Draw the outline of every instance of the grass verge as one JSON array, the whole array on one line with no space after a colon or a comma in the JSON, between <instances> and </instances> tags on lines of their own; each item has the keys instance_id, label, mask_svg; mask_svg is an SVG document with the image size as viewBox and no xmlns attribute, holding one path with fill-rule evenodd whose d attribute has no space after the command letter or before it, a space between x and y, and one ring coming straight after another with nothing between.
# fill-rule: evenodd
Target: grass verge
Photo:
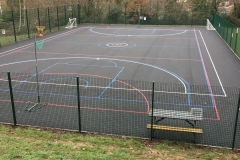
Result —
<instances>
[{"instance_id":1,"label":"grass verge","mask_svg":"<svg viewBox=\"0 0 240 160\"><path fill-rule=\"evenodd\" d=\"M240 152L226 149L203 147L196 146L191 144L170 142L171 141L154 141L152 142L148 140L139 139L132 137L113 136L100 134L86 133L82 133L80 134L76 132L35 128L24 127L20 126L16 127L0 124L0 159L77 159L102 159L106 160L115 159L184 159L240 159Z\"/></svg>"}]
</instances>

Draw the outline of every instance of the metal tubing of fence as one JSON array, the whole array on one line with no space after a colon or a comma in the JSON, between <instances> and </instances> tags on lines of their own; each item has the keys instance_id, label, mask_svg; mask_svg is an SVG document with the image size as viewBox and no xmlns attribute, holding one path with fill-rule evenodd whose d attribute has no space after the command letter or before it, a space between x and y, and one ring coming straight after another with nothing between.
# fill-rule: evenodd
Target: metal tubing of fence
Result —
<instances>
[{"instance_id":1,"label":"metal tubing of fence","mask_svg":"<svg viewBox=\"0 0 240 160\"><path fill-rule=\"evenodd\" d=\"M40 26L40 17L39 8L37 8L38 21L38 25Z\"/></svg>"},{"instance_id":2,"label":"metal tubing of fence","mask_svg":"<svg viewBox=\"0 0 240 160\"><path fill-rule=\"evenodd\" d=\"M28 34L28 38L30 38L29 24L28 19L28 10L27 9L25 10L26 18L27 28Z\"/></svg>"},{"instance_id":3,"label":"metal tubing of fence","mask_svg":"<svg viewBox=\"0 0 240 160\"><path fill-rule=\"evenodd\" d=\"M237 127L238 121L239 112L240 106L240 90L239 92L239 96L237 110L235 121L234 128L233 138L232 145L232 151L234 149L236 136Z\"/></svg>"},{"instance_id":4,"label":"metal tubing of fence","mask_svg":"<svg viewBox=\"0 0 240 160\"><path fill-rule=\"evenodd\" d=\"M48 10L48 18L49 30L51 33L51 29L50 18L50 11L49 6L47 10Z\"/></svg>"},{"instance_id":5,"label":"metal tubing of fence","mask_svg":"<svg viewBox=\"0 0 240 160\"><path fill-rule=\"evenodd\" d=\"M79 132L81 132L81 118L80 105L80 97L79 84L79 77L76 78L77 82L77 96L78 110L78 120L79 128Z\"/></svg>"},{"instance_id":6,"label":"metal tubing of fence","mask_svg":"<svg viewBox=\"0 0 240 160\"><path fill-rule=\"evenodd\" d=\"M14 15L14 11L12 9L12 16L13 24L13 28L14 34L15 42L17 42L16 33L15 26Z\"/></svg>"},{"instance_id":7,"label":"metal tubing of fence","mask_svg":"<svg viewBox=\"0 0 240 160\"><path fill-rule=\"evenodd\" d=\"M235 53L237 53L237 49L238 37L238 29L237 27L236 35L235 48Z\"/></svg>"},{"instance_id":8,"label":"metal tubing of fence","mask_svg":"<svg viewBox=\"0 0 240 160\"><path fill-rule=\"evenodd\" d=\"M109 6L108 16L109 26L110 24L110 3Z\"/></svg>"},{"instance_id":9,"label":"metal tubing of fence","mask_svg":"<svg viewBox=\"0 0 240 160\"><path fill-rule=\"evenodd\" d=\"M80 10L80 5L78 3L78 24L80 24L80 14L81 8Z\"/></svg>"},{"instance_id":10,"label":"metal tubing of fence","mask_svg":"<svg viewBox=\"0 0 240 160\"><path fill-rule=\"evenodd\" d=\"M17 123L16 118L15 108L13 95L12 86L10 72L7 73L8 77L9 88L11 101L12 109L12 111L14 124L15 127Z\"/></svg>"},{"instance_id":11,"label":"metal tubing of fence","mask_svg":"<svg viewBox=\"0 0 240 160\"><path fill-rule=\"evenodd\" d=\"M67 19L66 10L66 6L64 6L64 10L65 18L65 24L67 24Z\"/></svg>"},{"instance_id":12,"label":"metal tubing of fence","mask_svg":"<svg viewBox=\"0 0 240 160\"><path fill-rule=\"evenodd\" d=\"M231 35L230 42L230 46L232 49L232 45L233 33L233 25L231 28Z\"/></svg>"},{"instance_id":13,"label":"metal tubing of fence","mask_svg":"<svg viewBox=\"0 0 240 160\"><path fill-rule=\"evenodd\" d=\"M153 128L153 117L154 119L153 115L154 103L154 88L155 84L153 81L152 86L152 105L151 109L152 107L151 112L151 142L153 138L153 131L154 133Z\"/></svg>"},{"instance_id":14,"label":"metal tubing of fence","mask_svg":"<svg viewBox=\"0 0 240 160\"><path fill-rule=\"evenodd\" d=\"M57 15L58 27L58 31L59 29L59 14L58 5L56 9L57 9Z\"/></svg>"}]
</instances>

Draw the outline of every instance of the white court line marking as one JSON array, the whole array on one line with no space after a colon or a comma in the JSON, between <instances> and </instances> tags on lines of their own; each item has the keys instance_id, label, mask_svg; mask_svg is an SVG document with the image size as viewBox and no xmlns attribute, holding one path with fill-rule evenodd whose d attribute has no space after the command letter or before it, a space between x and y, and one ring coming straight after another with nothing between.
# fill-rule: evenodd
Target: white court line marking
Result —
<instances>
[{"instance_id":1,"label":"white court line marking","mask_svg":"<svg viewBox=\"0 0 240 160\"><path fill-rule=\"evenodd\" d=\"M160 93L175 94L190 95L188 94L193 95L206 96L210 96L210 94L193 93L189 93L177 92L161 91L153 91L156 93ZM76 87L76 85L66 84L52 83L38 82L40 83L42 84L40 85L50 85L61 86ZM124 88L120 88L110 87L107 89L119 90L136 91L135 89ZM12 80L12 82L23 83L36 84L37 82L25 81ZM101 87L103 86L89 86L86 88L97 88L104 89L106 88L105 86ZM139 89L139 91L144 92L152 92L152 90L143 90ZM213 96L220 97L226 97L223 95L215 95ZM0 79L0 81L3 81L8 82L8 80ZM87 86L85 85L78 85L85 88Z\"/></svg>"},{"instance_id":2,"label":"white court line marking","mask_svg":"<svg viewBox=\"0 0 240 160\"><path fill-rule=\"evenodd\" d=\"M56 35L42 40L47 41L49 41L54 39L57 38L61 37L65 35L70 34L74 32L79 31L85 28L90 28L88 27L80 27L82 28L78 28L70 31L65 32L61 34ZM4 52L1 52L0 55L10 52L17 50L25 49L29 47L31 47L35 44L33 43L29 43L29 44L15 48Z\"/></svg>"},{"instance_id":3,"label":"white court line marking","mask_svg":"<svg viewBox=\"0 0 240 160\"><path fill-rule=\"evenodd\" d=\"M118 29L125 30L123 29L128 30L150 30L151 31L155 29L144 29L129 28L104 28L92 27L88 27L91 28L104 29L114 29L114 30ZM169 28L171 29L156 29L157 30L163 30L176 31L187 31L185 30L190 31L194 31L194 30L187 30L189 29L182 30L178 30L174 28ZM196 30L195 31L199 31L200 30Z\"/></svg>"},{"instance_id":4,"label":"white court line marking","mask_svg":"<svg viewBox=\"0 0 240 160\"><path fill-rule=\"evenodd\" d=\"M199 31L201 37L205 47L206 51L207 51L208 55L213 67L217 77L221 87L225 97L227 97L226 93L223 86L217 71L212 59L209 51L206 44L204 39L201 33L201 31Z\"/></svg>"},{"instance_id":5,"label":"white court line marking","mask_svg":"<svg viewBox=\"0 0 240 160\"><path fill-rule=\"evenodd\" d=\"M158 37L162 36L160 37L165 36L172 36L186 33L188 30L185 30L179 33L172 34L158 35L149 35L151 34L147 35L130 35L131 36L143 36L148 37L146 36L153 37ZM93 33L102 35L113 36L129 36L129 34L128 35L114 34L110 34L98 32L93 31L92 29L95 29L93 28L88 29Z\"/></svg>"},{"instance_id":6,"label":"white court line marking","mask_svg":"<svg viewBox=\"0 0 240 160\"><path fill-rule=\"evenodd\" d=\"M185 92L183 93L187 93L187 88L185 84L182 79L181 79L176 75L175 75L172 73L166 70L165 70L162 68L152 65L144 63L134 61L126 60L117 59L105 58L98 58L101 60L108 60L119 61L132 63L139 64L151 67L156 69L161 70L171 75L176 78L183 84ZM97 61L97 58L87 57L65 57L63 58L50 58L42 59L38 59L38 61L42 61L55 60L61 60L74 59L78 58L83 59L96 59ZM0 65L0 67L14 64L18 64L32 62L36 60L28 60L26 61L21 61L9 63Z\"/></svg>"}]
</instances>

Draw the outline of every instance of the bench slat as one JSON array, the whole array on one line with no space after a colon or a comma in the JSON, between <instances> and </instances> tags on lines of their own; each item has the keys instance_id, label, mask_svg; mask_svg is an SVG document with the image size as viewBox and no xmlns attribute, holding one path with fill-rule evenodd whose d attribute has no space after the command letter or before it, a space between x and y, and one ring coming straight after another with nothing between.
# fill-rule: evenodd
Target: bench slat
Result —
<instances>
[{"instance_id":1,"label":"bench slat","mask_svg":"<svg viewBox=\"0 0 240 160\"><path fill-rule=\"evenodd\" d=\"M153 129L164 130L173 131L184 132L197 133L201 134L199 133L203 133L202 129L195 128L191 128L177 127L171 126L155 125L154 123L153 128ZM147 128L150 129L151 129L151 124L147 124Z\"/></svg>"}]
</instances>

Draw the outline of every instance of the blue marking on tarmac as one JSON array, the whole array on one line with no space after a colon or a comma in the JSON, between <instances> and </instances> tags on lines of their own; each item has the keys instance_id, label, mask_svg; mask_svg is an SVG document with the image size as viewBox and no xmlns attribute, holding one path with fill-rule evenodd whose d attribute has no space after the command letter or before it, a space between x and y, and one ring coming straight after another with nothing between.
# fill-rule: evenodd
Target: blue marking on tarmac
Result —
<instances>
[{"instance_id":1,"label":"blue marking on tarmac","mask_svg":"<svg viewBox=\"0 0 240 160\"><path fill-rule=\"evenodd\" d=\"M121 29L120 28L118 29L113 33L116 34L120 34L117 32Z\"/></svg>"},{"instance_id":2,"label":"blue marking on tarmac","mask_svg":"<svg viewBox=\"0 0 240 160\"><path fill-rule=\"evenodd\" d=\"M158 29L154 29L152 33L150 34L152 34Z\"/></svg>"},{"instance_id":3,"label":"blue marking on tarmac","mask_svg":"<svg viewBox=\"0 0 240 160\"><path fill-rule=\"evenodd\" d=\"M117 98L100 98L96 96L80 96L81 98L92 99L100 99L104 100L121 101L131 102L142 103L146 103L146 101L144 100L133 100ZM46 95L57 96L61 96L72 97L76 98L78 96L71 94L60 94L54 93L40 92L41 95ZM156 102L155 100L154 104L165 104L175 106L190 106L187 104L172 103L168 102ZM39 94L35 91L36 92L29 92L18 90L14 90L14 92L29 94ZM208 106L193 104L189 105L193 107L212 108L212 106ZM151 104L151 101L148 101L149 104Z\"/></svg>"},{"instance_id":4,"label":"blue marking on tarmac","mask_svg":"<svg viewBox=\"0 0 240 160\"><path fill-rule=\"evenodd\" d=\"M109 87L114 81L115 83L116 78L119 76L122 71L123 71L124 67L122 67L122 68L118 73L112 80L108 85L98 97L99 99Z\"/></svg>"},{"instance_id":5,"label":"blue marking on tarmac","mask_svg":"<svg viewBox=\"0 0 240 160\"><path fill-rule=\"evenodd\" d=\"M205 68L206 70L206 66L204 64L201 50L200 47L199 49L200 45L197 38L196 31L194 30L195 39L198 47L198 51L200 59L201 59L202 67L204 74L207 86L208 86L208 89L209 93L211 93L210 90L211 87L209 83L208 82L207 76L208 77ZM212 103L212 108L214 108L214 104L212 94L210 94L211 101Z\"/></svg>"},{"instance_id":6,"label":"blue marking on tarmac","mask_svg":"<svg viewBox=\"0 0 240 160\"><path fill-rule=\"evenodd\" d=\"M34 74L34 75L26 79L22 82L21 82L18 84L17 84L11 88L14 88L20 85L30 79L31 79L37 75L37 74ZM53 65L48 67L40 72L38 74L42 73L43 72L56 65L57 63Z\"/></svg>"},{"instance_id":7,"label":"blue marking on tarmac","mask_svg":"<svg viewBox=\"0 0 240 160\"><path fill-rule=\"evenodd\" d=\"M99 60L109 62L114 64L114 66L108 66L94 65L90 65L76 64L71 64L69 63L81 61L84 60L86 60L86 59L71 61L63 64L70 65L74 65L87 66L91 66L106 67L117 67L118 65L114 62L112 61L99 58ZM97 58L87 58L87 60L92 60L97 60Z\"/></svg>"}]
</instances>

